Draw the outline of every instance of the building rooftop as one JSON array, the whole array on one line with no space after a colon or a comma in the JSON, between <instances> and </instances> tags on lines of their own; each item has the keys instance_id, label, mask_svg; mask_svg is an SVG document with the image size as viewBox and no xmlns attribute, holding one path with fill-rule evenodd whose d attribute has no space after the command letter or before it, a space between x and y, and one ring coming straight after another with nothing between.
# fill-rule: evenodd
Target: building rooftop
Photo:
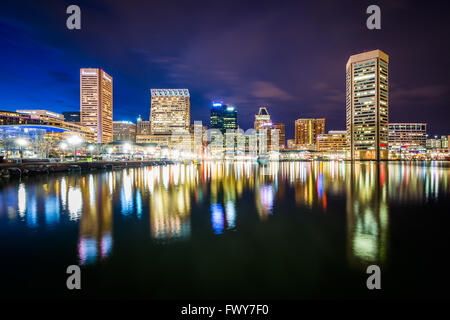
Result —
<instances>
[{"instance_id":1,"label":"building rooftop","mask_svg":"<svg viewBox=\"0 0 450 320\"><path fill-rule=\"evenodd\" d=\"M269 115L269 114L266 107L260 107L258 113L258 115Z\"/></svg>"},{"instance_id":2,"label":"building rooftop","mask_svg":"<svg viewBox=\"0 0 450 320\"><path fill-rule=\"evenodd\" d=\"M369 51L357 54L350 56L350 57L346 65L346 69L348 69L351 64L356 62L360 62L366 60L377 58L381 58L387 62L388 64L389 62L389 56L384 52L378 49L370 51Z\"/></svg>"},{"instance_id":3,"label":"building rooftop","mask_svg":"<svg viewBox=\"0 0 450 320\"><path fill-rule=\"evenodd\" d=\"M190 96L189 91L188 89L151 89L151 96L184 96L188 97Z\"/></svg>"}]
</instances>

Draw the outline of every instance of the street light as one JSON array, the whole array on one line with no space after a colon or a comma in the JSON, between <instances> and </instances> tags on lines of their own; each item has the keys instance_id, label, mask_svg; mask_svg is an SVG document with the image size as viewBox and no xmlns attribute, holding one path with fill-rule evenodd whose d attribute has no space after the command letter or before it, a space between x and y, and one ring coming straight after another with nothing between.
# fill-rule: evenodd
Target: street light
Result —
<instances>
[{"instance_id":1,"label":"street light","mask_svg":"<svg viewBox=\"0 0 450 320\"><path fill-rule=\"evenodd\" d=\"M150 145L147 149L147 152L146 152L148 155L148 157L153 158L155 153L155 147L151 146Z\"/></svg>"},{"instance_id":2,"label":"street light","mask_svg":"<svg viewBox=\"0 0 450 320\"><path fill-rule=\"evenodd\" d=\"M93 157L93 152L95 148L94 145L89 145L88 148L87 148L90 153L91 156L91 160L94 160L92 159Z\"/></svg>"},{"instance_id":3,"label":"street light","mask_svg":"<svg viewBox=\"0 0 450 320\"><path fill-rule=\"evenodd\" d=\"M16 144L19 145L19 152L20 158L22 161L23 155L23 147L25 147L28 143L26 139L22 138L18 138L17 140L16 138Z\"/></svg>"},{"instance_id":4,"label":"street light","mask_svg":"<svg viewBox=\"0 0 450 320\"><path fill-rule=\"evenodd\" d=\"M78 136L74 135L75 136L70 136L67 140L68 143L73 146L74 150L74 159L76 162L76 149L77 145L81 144L83 140Z\"/></svg>"},{"instance_id":5,"label":"street light","mask_svg":"<svg viewBox=\"0 0 450 320\"><path fill-rule=\"evenodd\" d=\"M62 157L64 160L65 156L65 151L67 148L67 144L63 142L60 144L60 148L62 149L63 153L62 152L63 157Z\"/></svg>"},{"instance_id":6,"label":"street light","mask_svg":"<svg viewBox=\"0 0 450 320\"><path fill-rule=\"evenodd\" d=\"M130 143L126 143L123 145L123 149L126 154L127 154L127 158L129 158L129 156L128 155L131 148L131 144Z\"/></svg>"}]
</instances>

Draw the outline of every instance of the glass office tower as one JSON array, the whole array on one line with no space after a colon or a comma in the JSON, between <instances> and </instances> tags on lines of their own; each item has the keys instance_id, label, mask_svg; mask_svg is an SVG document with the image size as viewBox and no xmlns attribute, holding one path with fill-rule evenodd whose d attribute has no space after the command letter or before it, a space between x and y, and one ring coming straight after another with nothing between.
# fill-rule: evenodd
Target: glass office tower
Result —
<instances>
[{"instance_id":1,"label":"glass office tower","mask_svg":"<svg viewBox=\"0 0 450 320\"><path fill-rule=\"evenodd\" d=\"M381 160L388 159L388 69L389 59L388 55L380 50L375 50L354 55L349 58L346 67L346 116L347 134L349 155L352 160Z\"/></svg>"},{"instance_id":2,"label":"glass office tower","mask_svg":"<svg viewBox=\"0 0 450 320\"><path fill-rule=\"evenodd\" d=\"M216 129L220 130L222 134L225 134L227 129L235 130L238 128L237 119L237 111L235 107L227 105L222 102L213 102L210 115L210 129Z\"/></svg>"}]
</instances>

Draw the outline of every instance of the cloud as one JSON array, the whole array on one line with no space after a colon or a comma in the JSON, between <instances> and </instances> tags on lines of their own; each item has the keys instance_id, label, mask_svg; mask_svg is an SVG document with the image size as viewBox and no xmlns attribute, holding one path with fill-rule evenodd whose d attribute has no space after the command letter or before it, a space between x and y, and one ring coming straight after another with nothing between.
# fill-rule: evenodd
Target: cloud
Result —
<instances>
[{"instance_id":1,"label":"cloud","mask_svg":"<svg viewBox=\"0 0 450 320\"><path fill-rule=\"evenodd\" d=\"M271 82L263 81L254 81L251 85L251 93L255 98L272 99L287 100L291 100L294 98L290 94L279 88Z\"/></svg>"},{"instance_id":2,"label":"cloud","mask_svg":"<svg viewBox=\"0 0 450 320\"><path fill-rule=\"evenodd\" d=\"M73 77L73 74L71 74L67 72L53 71L49 71L49 73L50 77L54 79L56 82L63 83L72 83L76 81Z\"/></svg>"},{"instance_id":3,"label":"cloud","mask_svg":"<svg viewBox=\"0 0 450 320\"><path fill-rule=\"evenodd\" d=\"M443 101L446 96L450 93L450 89L446 86L442 85L423 85L425 86L405 87L391 87L391 104L393 103L406 106L409 104L414 104L418 103L429 102L433 103Z\"/></svg>"},{"instance_id":4,"label":"cloud","mask_svg":"<svg viewBox=\"0 0 450 320\"><path fill-rule=\"evenodd\" d=\"M324 82L320 81L312 85L312 89L317 90L321 90L326 89L328 88L328 84Z\"/></svg>"},{"instance_id":5,"label":"cloud","mask_svg":"<svg viewBox=\"0 0 450 320\"><path fill-rule=\"evenodd\" d=\"M345 94L344 90L340 90L332 87L326 83L321 81L320 81L313 84L312 88L316 95L316 99L321 102L334 103L338 104L345 103Z\"/></svg>"}]
</instances>

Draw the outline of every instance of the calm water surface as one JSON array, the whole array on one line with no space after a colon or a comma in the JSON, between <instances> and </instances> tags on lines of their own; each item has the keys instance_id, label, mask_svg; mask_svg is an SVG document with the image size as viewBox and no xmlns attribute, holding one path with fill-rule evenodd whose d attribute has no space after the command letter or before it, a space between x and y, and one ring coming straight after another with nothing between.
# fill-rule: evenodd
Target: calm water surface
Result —
<instances>
[{"instance_id":1,"label":"calm water surface","mask_svg":"<svg viewBox=\"0 0 450 320\"><path fill-rule=\"evenodd\" d=\"M295 162L273 163L266 167L248 163L206 162L200 165L181 164L159 167L130 168L116 171L25 177L21 179L0 179L0 271L2 275L2 295L12 297L126 297L207 299L212 298L299 298L449 296L444 290L450 286L445 263L450 247L450 185L450 169L448 163L394 162L387 163L311 162ZM82 265L82 291L74 292L65 289L66 267L72 264ZM382 291L375 292L366 290L366 266L378 264L382 271Z\"/></svg>"}]
</instances>

